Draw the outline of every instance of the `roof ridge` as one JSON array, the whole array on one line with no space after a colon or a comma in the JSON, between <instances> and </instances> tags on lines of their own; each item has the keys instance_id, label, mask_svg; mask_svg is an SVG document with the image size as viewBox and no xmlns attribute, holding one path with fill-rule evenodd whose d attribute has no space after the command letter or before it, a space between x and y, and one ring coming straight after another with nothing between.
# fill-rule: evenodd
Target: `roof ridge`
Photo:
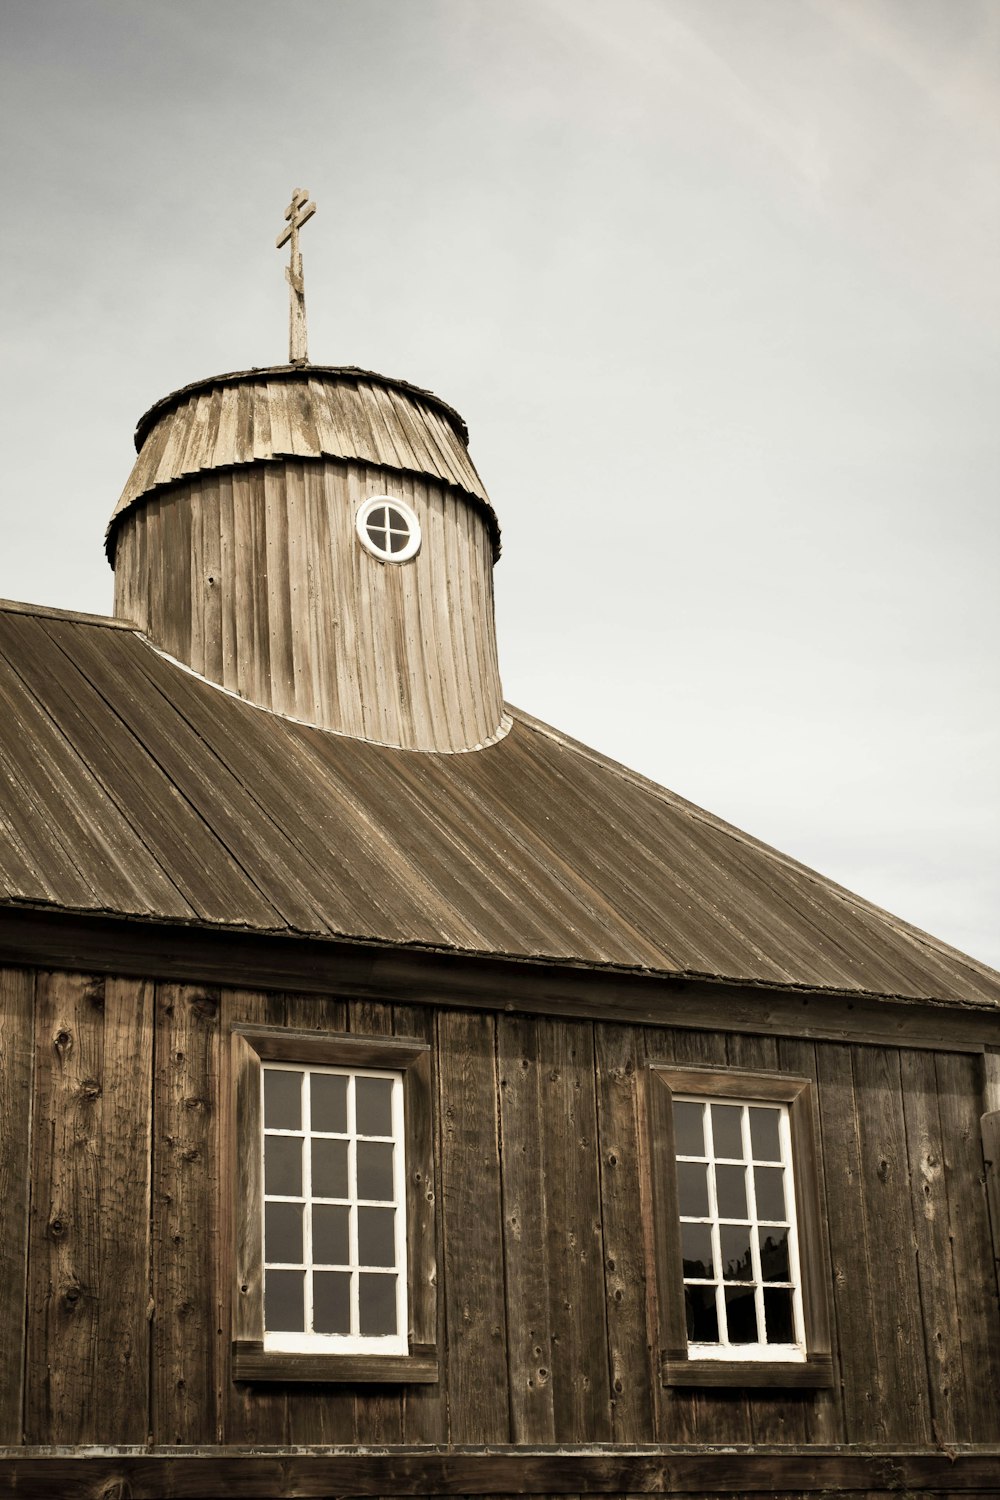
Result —
<instances>
[{"instance_id":1,"label":"roof ridge","mask_svg":"<svg viewBox=\"0 0 1000 1500\"><path fill-rule=\"evenodd\" d=\"M926 932L800 861L770 845L620 762L581 742L508 702L504 706L513 718L633 785L646 790L676 809L688 814L729 837L765 855L779 864L795 871L834 894L846 905L868 912L888 921L899 934L919 946L958 961L973 972L999 982L1000 971Z\"/></svg>"},{"instance_id":2,"label":"roof ridge","mask_svg":"<svg viewBox=\"0 0 1000 1500\"><path fill-rule=\"evenodd\" d=\"M0 599L0 611L4 612L62 620L85 625L100 626L136 632L140 629L136 623L117 616L106 616L19 601Z\"/></svg>"}]
</instances>

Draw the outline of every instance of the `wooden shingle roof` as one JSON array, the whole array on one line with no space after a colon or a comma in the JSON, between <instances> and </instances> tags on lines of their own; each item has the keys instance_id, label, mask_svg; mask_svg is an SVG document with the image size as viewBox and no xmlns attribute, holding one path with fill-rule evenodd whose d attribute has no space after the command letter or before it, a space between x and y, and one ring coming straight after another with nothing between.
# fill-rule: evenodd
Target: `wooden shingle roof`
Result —
<instances>
[{"instance_id":1,"label":"wooden shingle roof","mask_svg":"<svg viewBox=\"0 0 1000 1500\"><path fill-rule=\"evenodd\" d=\"M461 755L399 751L325 732L254 707L178 666L122 621L0 605L0 900L7 904L271 933L341 937L436 949L960 1003L1000 1004L1000 974L934 940L728 825L514 710L512 730L492 747Z\"/></svg>"},{"instance_id":2,"label":"wooden shingle roof","mask_svg":"<svg viewBox=\"0 0 1000 1500\"><path fill-rule=\"evenodd\" d=\"M221 375L186 386L157 402L139 421L134 438L138 456L113 513L107 532L107 552L113 563L117 529L124 514L146 496L205 471L240 467L286 457L353 459L399 472L433 476L471 499L486 515L493 539L495 555L499 555L499 525L482 482L468 454L466 424L457 412L432 392L358 368L311 366L277 366Z\"/></svg>"}]
</instances>

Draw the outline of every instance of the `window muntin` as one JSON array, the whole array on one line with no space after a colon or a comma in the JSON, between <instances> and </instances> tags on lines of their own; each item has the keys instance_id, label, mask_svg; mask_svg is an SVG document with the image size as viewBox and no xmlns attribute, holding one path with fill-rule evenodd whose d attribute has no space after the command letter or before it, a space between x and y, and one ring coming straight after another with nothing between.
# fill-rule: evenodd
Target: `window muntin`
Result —
<instances>
[{"instance_id":1,"label":"window muntin","mask_svg":"<svg viewBox=\"0 0 1000 1500\"><path fill-rule=\"evenodd\" d=\"M331 1066L303 1066L267 1062L261 1070L264 1304L264 1350L303 1352L406 1354L407 1292L403 1082L401 1073Z\"/></svg>"},{"instance_id":2,"label":"window muntin","mask_svg":"<svg viewBox=\"0 0 1000 1500\"><path fill-rule=\"evenodd\" d=\"M407 561L416 555L421 543L420 525L416 513L405 501L386 495L372 496L358 509L356 520L356 528L359 539L368 551L381 561L399 563Z\"/></svg>"},{"instance_id":3,"label":"window muntin","mask_svg":"<svg viewBox=\"0 0 1000 1500\"><path fill-rule=\"evenodd\" d=\"M675 1093L672 1103L685 1313L689 1359L802 1361L806 1359L789 1112L784 1104Z\"/></svg>"}]
</instances>

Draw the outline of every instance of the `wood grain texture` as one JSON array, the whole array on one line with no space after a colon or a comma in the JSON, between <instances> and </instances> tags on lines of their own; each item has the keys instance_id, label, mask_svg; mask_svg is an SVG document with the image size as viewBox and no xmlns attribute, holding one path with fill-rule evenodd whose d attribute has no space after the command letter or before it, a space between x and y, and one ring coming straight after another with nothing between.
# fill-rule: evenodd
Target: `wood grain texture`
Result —
<instances>
[{"instance_id":1,"label":"wood grain texture","mask_svg":"<svg viewBox=\"0 0 1000 1500\"><path fill-rule=\"evenodd\" d=\"M150 1154L152 985L127 981L93 981L85 976L51 974L40 977L37 991L35 1117L32 1220L29 1269L28 1374L25 1427L29 1441L137 1441L148 1432Z\"/></svg>"},{"instance_id":2,"label":"wood grain texture","mask_svg":"<svg viewBox=\"0 0 1000 1500\"><path fill-rule=\"evenodd\" d=\"M996 1445L962 1452L833 1449L821 1452L773 1448L632 1448L574 1453L550 1449L523 1450L470 1448L430 1453L403 1447L373 1452L198 1448L177 1454L161 1448L141 1450L130 1448L78 1457L51 1450L0 1452L0 1482L8 1493L34 1500L129 1500L227 1500L236 1495L243 1500L321 1500L332 1495L452 1497L491 1495L496 1500L526 1495L572 1498L595 1493L620 1500L652 1495L682 1495L697 1500L724 1495L729 1500L826 1500L838 1494L857 1500L886 1500L890 1496L951 1497L975 1495L994 1500L1000 1451Z\"/></svg>"},{"instance_id":3,"label":"wood grain texture","mask_svg":"<svg viewBox=\"0 0 1000 1500\"><path fill-rule=\"evenodd\" d=\"M212 1271L218 1260L219 1200L223 1182L219 1153L220 1079L219 995L202 987L157 985L154 1090L152 1284L154 1305L152 1384L152 1431L157 1442L196 1443L217 1437L225 1366Z\"/></svg>"},{"instance_id":4,"label":"wood grain texture","mask_svg":"<svg viewBox=\"0 0 1000 1500\"><path fill-rule=\"evenodd\" d=\"M31 970L0 969L0 1331L0 1442L14 1444L21 1442L23 1429L26 1294L32 1104L35 980Z\"/></svg>"},{"instance_id":5,"label":"wood grain texture","mask_svg":"<svg viewBox=\"0 0 1000 1500\"><path fill-rule=\"evenodd\" d=\"M902 1094L920 1299L929 1382L929 1399L933 1436L939 1444L968 1439L970 1433L953 1249L949 1228L948 1199L934 1057L929 1054L905 1051L900 1054Z\"/></svg>"},{"instance_id":6,"label":"wood grain texture","mask_svg":"<svg viewBox=\"0 0 1000 1500\"><path fill-rule=\"evenodd\" d=\"M963 1347L969 1427L976 1440L985 1441L997 1430L1000 1383L1000 1319L986 1191L981 1126L982 1075L978 1060L939 1055L935 1060L944 1160L944 1172L948 1195L949 1233L952 1241Z\"/></svg>"},{"instance_id":7,"label":"wood grain texture","mask_svg":"<svg viewBox=\"0 0 1000 1500\"><path fill-rule=\"evenodd\" d=\"M637 1443L655 1440L655 1426L652 1375L652 1340L647 1314L646 1266L641 1225L636 1223L641 1204L643 1167L639 1126L639 1082L644 1055L642 1034L635 1028L601 1025L594 1027L601 1182L601 1210L604 1244L604 1271L613 1441Z\"/></svg>"},{"instance_id":8,"label":"wood grain texture","mask_svg":"<svg viewBox=\"0 0 1000 1500\"><path fill-rule=\"evenodd\" d=\"M501 1174L505 1250L504 1261L507 1320L507 1349L512 1441L522 1444L555 1441L552 1362L560 1352L555 1348L550 1306L553 1271L549 1257L549 1228L543 1119L541 1114L540 1076L544 1061L539 1057L536 1023L523 1018L497 1019L497 1055L502 1155Z\"/></svg>"},{"instance_id":9,"label":"wood grain texture","mask_svg":"<svg viewBox=\"0 0 1000 1500\"><path fill-rule=\"evenodd\" d=\"M497 1080L493 1018L465 1012L442 1012L438 1019L442 1157L441 1172L451 1442L507 1442L510 1432L506 1354L507 1340L503 1291L503 1232L500 1197L499 1141L496 1112Z\"/></svg>"},{"instance_id":10,"label":"wood grain texture","mask_svg":"<svg viewBox=\"0 0 1000 1500\"><path fill-rule=\"evenodd\" d=\"M892 1442L927 1442L931 1438L926 1351L922 1324L898 1051L866 1047L852 1049L869 1272L873 1296L873 1315L869 1335L875 1347L887 1398L886 1419Z\"/></svg>"},{"instance_id":11,"label":"wood grain texture","mask_svg":"<svg viewBox=\"0 0 1000 1500\"><path fill-rule=\"evenodd\" d=\"M227 470L186 479L130 513L118 536L115 601L162 649L256 704L345 734L411 749L464 751L495 736L504 714L495 641L490 534L481 511L434 479L344 461L287 459L251 469ZM373 494L394 494L415 509L424 536L419 554L406 564L383 563L362 547L355 534L355 512Z\"/></svg>"}]
</instances>

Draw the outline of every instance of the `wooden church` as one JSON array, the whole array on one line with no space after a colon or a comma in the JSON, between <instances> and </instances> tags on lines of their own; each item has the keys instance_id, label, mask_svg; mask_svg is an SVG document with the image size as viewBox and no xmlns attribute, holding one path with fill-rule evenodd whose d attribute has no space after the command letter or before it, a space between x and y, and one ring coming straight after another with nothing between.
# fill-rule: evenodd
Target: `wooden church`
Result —
<instances>
[{"instance_id":1,"label":"wooden church","mask_svg":"<svg viewBox=\"0 0 1000 1500\"><path fill-rule=\"evenodd\" d=\"M203 380L165 397L138 422L137 458L106 535L116 586L113 618L7 603L0 618L0 1497L611 1496L1000 1496L1000 976L642 777L503 703L491 595L499 529L458 414L436 396L396 379L306 362L299 230L313 206L297 192L286 215L292 314L291 363Z\"/></svg>"}]
</instances>

